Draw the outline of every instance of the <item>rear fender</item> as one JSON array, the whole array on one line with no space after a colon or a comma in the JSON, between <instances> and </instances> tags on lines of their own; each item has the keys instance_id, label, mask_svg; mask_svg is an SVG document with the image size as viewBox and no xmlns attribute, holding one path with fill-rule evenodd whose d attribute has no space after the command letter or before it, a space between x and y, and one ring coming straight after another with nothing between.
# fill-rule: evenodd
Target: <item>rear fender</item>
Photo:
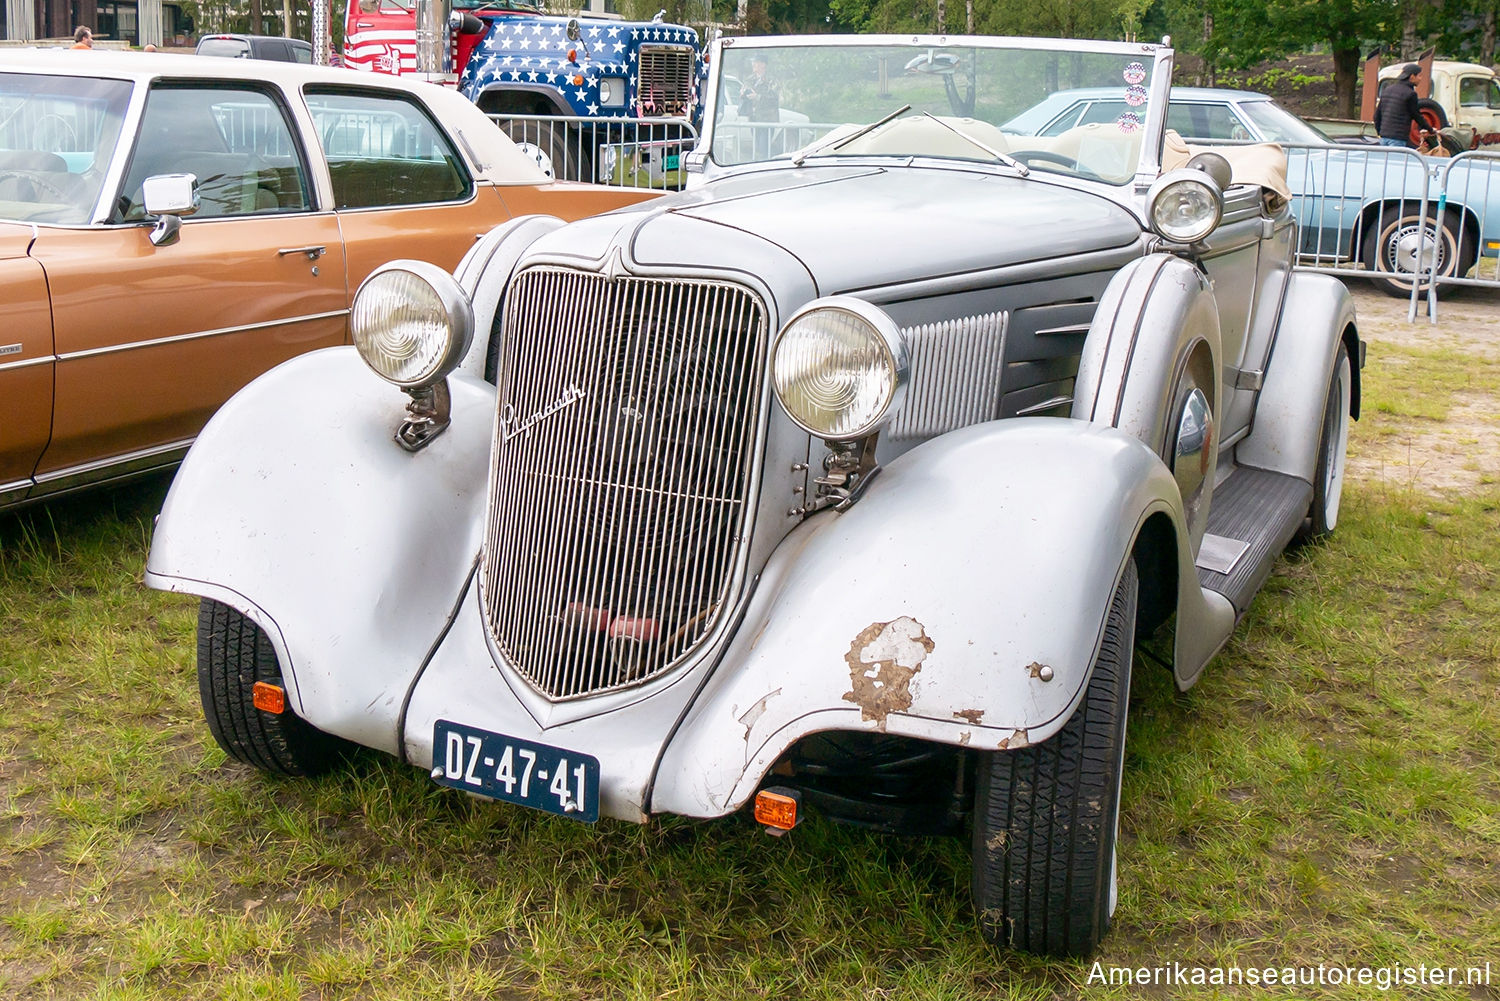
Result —
<instances>
[{"instance_id":1,"label":"rear fender","mask_svg":"<svg viewBox=\"0 0 1500 1001\"><path fill-rule=\"evenodd\" d=\"M1298 272L1291 276L1281 321L1257 404L1251 433L1238 445L1236 456L1240 463L1302 478L1310 483L1315 480L1324 406L1339 343L1348 347L1353 377L1350 417L1359 415L1361 355L1352 300L1344 284L1331 276Z\"/></svg>"},{"instance_id":2,"label":"rear fender","mask_svg":"<svg viewBox=\"0 0 1500 1001\"><path fill-rule=\"evenodd\" d=\"M729 812L750 797L768 769L797 739L822 730L877 731L987 750L1015 748L1047 739L1061 728L1082 695L1094 663L1109 602L1145 519L1160 514L1175 524L1177 574L1197 591L1174 480L1157 457L1137 439L1116 430L1065 419L1031 418L980 424L931 440L891 462L850 510L813 517L785 540L764 570L735 638L664 752L650 809L699 816Z\"/></svg>"},{"instance_id":3,"label":"rear fender","mask_svg":"<svg viewBox=\"0 0 1500 1001\"><path fill-rule=\"evenodd\" d=\"M397 753L396 720L407 685L445 624L479 549L495 398L493 387L465 375L451 375L452 424L416 454L402 449L392 437L404 414L406 396L368 370L353 347L336 347L296 357L251 383L221 408L199 437L176 476L154 533L145 580L152 587L214 598L243 612L266 631L278 657L294 711L317 727L359 743Z\"/></svg>"}]
</instances>

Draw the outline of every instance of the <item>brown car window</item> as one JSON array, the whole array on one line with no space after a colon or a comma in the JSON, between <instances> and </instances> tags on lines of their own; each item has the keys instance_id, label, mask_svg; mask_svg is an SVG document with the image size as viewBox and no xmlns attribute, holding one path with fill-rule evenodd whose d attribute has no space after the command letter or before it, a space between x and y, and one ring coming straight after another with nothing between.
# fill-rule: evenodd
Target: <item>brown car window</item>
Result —
<instances>
[{"instance_id":1,"label":"brown car window","mask_svg":"<svg viewBox=\"0 0 1500 1001\"><path fill-rule=\"evenodd\" d=\"M141 129L118 204L118 218L127 222L145 218L141 187L145 179L158 174L191 173L198 179L200 206L193 219L306 211L311 205L307 173L286 117L278 103L264 91L241 87L164 85L153 88L147 101Z\"/></svg>"},{"instance_id":2,"label":"brown car window","mask_svg":"<svg viewBox=\"0 0 1500 1001\"><path fill-rule=\"evenodd\" d=\"M0 219L37 223L82 224L90 222L109 162L115 151L132 88L127 81L19 73L0 73Z\"/></svg>"},{"instance_id":3,"label":"brown car window","mask_svg":"<svg viewBox=\"0 0 1500 1001\"><path fill-rule=\"evenodd\" d=\"M337 209L466 201L472 190L471 177L449 139L416 101L402 95L356 91L311 90L305 95L328 163Z\"/></svg>"}]
</instances>

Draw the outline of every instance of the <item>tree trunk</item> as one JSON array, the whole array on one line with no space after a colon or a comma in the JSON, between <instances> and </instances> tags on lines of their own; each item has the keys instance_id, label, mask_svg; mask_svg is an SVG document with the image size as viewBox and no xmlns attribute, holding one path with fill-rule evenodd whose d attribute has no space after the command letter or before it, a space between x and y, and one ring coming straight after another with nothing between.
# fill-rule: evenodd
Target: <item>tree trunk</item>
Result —
<instances>
[{"instance_id":1,"label":"tree trunk","mask_svg":"<svg viewBox=\"0 0 1500 1001\"><path fill-rule=\"evenodd\" d=\"M1358 46L1350 48L1335 46L1332 50L1334 65L1334 85L1336 106L1341 117L1352 119L1358 117L1358 108L1356 100L1356 81L1360 58Z\"/></svg>"},{"instance_id":2,"label":"tree trunk","mask_svg":"<svg viewBox=\"0 0 1500 1001\"><path fill-rule=\"evenodd\" d=\"M261 0L250 0L249 6L250 26L249 34L257 35L263 34L262 25L262 7Z\"/></svg>"},{"instance_id":3,"label":"tree trunk","mask_svg":"<svg viewBox=\"0 0 1500 1001\"><path fill-rule=\"evenodd\" d=\"M1496 49L1497 20L1496 5L1492 1L1484 15L1480 60L1483 65L1492 67L1495 61Z\"/></svg>"},{"instance_id":4,"label":"tree trunk","mask_svg":"<svg viewBox=\"0 0 1500 1001\"><path fill-rule=\"evenodd\" d=\"M966 0L966 34L974 34L974 0ZM1493 14L1492 12L1490 24L1493 26ZM1493 30L1490 36L1493 41Z\"/></svg>"},{"instance_id":5,"label":"tree trunk","mask_svg":"<svg viewBox=\"0 0 1500 1001\"><path fill-rule=\"evenodd\" d=\"M1421 47L1417 32L1418 0L1405 0L1402 4L1402 18L1401 59L1406 60L1414 59Z\"/></svg>"},{"instance_id":6,"label":"tree trunk","mask_svg":"<svg viewBox=\"0 0 1500 1001\"><path fill-rule=\"evenodd\" d=\"M938 0L936 8L937 33L942 34L946 32L946 21L947 9L946 0Z\"/></svg>"},{"instance_id":7,"label":"tree trunk","mask_svg":"<svg viewBox=\"0 0 1500 1001\"><path fill-rule=\"evenodd\" d=\"M1214 23L1212 11L1205 2L1203 16L1204 29L1203 34L1203 57L1204 61L1203 74L1203 86L1212 88L1216 86L1216 71L1215 60L1212 50L1213 27Z\"/></svg>"}]
</instances>

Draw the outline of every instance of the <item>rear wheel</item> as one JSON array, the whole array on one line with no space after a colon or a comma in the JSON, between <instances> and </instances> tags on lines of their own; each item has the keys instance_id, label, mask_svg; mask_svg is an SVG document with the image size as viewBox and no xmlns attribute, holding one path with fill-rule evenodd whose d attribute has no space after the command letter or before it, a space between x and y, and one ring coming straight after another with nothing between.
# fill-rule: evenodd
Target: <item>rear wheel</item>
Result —
<instances>
[{"instance_id":1,"label":"rear wheel","mask_svg":"<svg viewBox=\"0 0 1500 1001\"><path fill-rule=\"evenodd\" d=\"M1451 209L1443 214L1441 224L1431 215L1424 216L1419 210L1391 207L1384 210L1365 232L1362 251L1363 261L1377 288L1393 296L1408 296L1414 280L1419 281L1420 291L1427 291L1433 283L1424 280L1430 269L1438 278L1462 276L1472 267L1475 253L1474 227L1468 227L1460 242L1461 217Z\"/></svg>"},{"instance_id":2,"label":"rear wheel","mask_svg":"<svg viewBox=\"0 0 1500 1001\"><path fill-rule=\"evenodd\" d=\"M1346 346L1341 343L1335 359L1326 401L1320 437L1319 455L1314 484L1314 496L1309 514L1308 538L1318 538L1331 534L1337 527L1346 460L1352 387L1352 365Z\"/></svg>"},{"instance_id":3,"label":"rear wheel","mask_svg":"<svg viewBox=\"0 0 1500 1001\"><path fill-rule=\"evenodd\" d=\"M1050 955L1086 955L1096 947L1108 929L1115 903L1118 812L1138 587L1134 560L1128 563L1108 610L1103 639L1083 700L1059 733L1041 744L982 756L977 773L972 852L972 892L983 935L993 944Z\"/></svg>"},{"instance_id":4,"label":"rear wheel","mask_svg":"<svg viewBox=\"0 0 1500 1001\"><path fill-rule=\"evenodd\" d=\"M256 708L252 697L256 681L282 686L281 670L272 644L260 627L234 608L206 598L200 604L198 631L198 679L205 717L214 739L231 757L271 773L300 776L323 773L338 764L351 745L312 726L287 707L281 714Z\"/></svg>"}]
</instances>

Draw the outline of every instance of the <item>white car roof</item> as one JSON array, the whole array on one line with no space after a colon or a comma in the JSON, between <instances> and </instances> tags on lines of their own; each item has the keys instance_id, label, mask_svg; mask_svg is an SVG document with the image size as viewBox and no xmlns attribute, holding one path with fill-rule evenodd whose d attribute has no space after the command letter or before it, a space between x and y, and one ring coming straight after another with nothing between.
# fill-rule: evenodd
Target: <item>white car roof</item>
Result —
<instances>
[{"instance_id":1,"label":"white car roof","mask_svg":"<svg viewBox=\"0 0 1500 1001\"><path fill-rule=\"evenodd\" d=\"M6 49L0 57L0 72L23 72L120 79L143 85L157 79L189 80L197 78L270 83L296 95L304 86L348 86L410 94L426 105L451 134L461 137L459 145L477 180L500 184L544 184L550 181L532 158L528 157L486 116L453 89L422 81L345 69L276 61L125 51L50 49Z\"/></svg>"}]
</instances>

